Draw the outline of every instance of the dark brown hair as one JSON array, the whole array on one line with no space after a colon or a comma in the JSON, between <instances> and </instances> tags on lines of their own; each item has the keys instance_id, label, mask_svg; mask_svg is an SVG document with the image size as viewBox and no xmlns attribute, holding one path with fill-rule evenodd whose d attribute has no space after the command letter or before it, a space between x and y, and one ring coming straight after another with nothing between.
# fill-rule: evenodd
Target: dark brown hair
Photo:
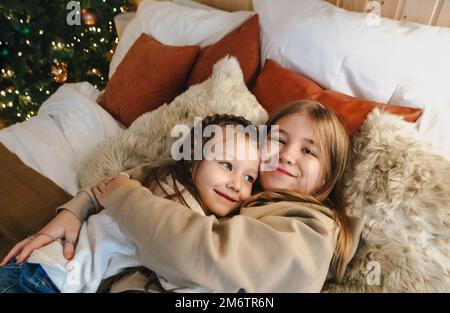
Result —
<instances>
[{"instance_id":1,"label":"dark brown hair","mask_svg":"<svg viewBox=\"0 0 450 313\"><path fill-rule=\"evenodd\" d=\"M182 195L184 189L179 190L175 181L178 181L197 201L206 213L206 209L193 182L193 177L198 164L203 160L195 160L195 154L197 148L203 150L206 143L215 137L206 137L201 134L196 134L196 130L202 130L209 126L213 126L225 127L229 125L234 126L251 127L254 131L249 134L250 138L254 133L256 137L251 139L257 140L257 131L256 126L243 117L239 116L224 114L217 114L203 118L200 127L193 127L184 142L190 143L190 156L186 159L182 158L178 161L171 159L155 162L147 177L142 184L149 187L153 182L157 184L165 194L165 198L177 200L184 205L190 207ZM146 289L150 286L161 288L161 291L167 291L159 283L159 281L154 273L146 268L142 266L140 267L134 267L125 269L118 274L102 281L97 292L108 292L113 283L137 271L143 273L149 280ZM168 192L163 186L162 182L165 177L170 177L174 188L174 193ZM183 155L183 149L184 145L179 146L180 155ZM201 143L196 143L195 138L201 138ZM235 131L241 131L237 127ZM212 135L216 134L213 131Z\"/></svg>"}]
</instances>

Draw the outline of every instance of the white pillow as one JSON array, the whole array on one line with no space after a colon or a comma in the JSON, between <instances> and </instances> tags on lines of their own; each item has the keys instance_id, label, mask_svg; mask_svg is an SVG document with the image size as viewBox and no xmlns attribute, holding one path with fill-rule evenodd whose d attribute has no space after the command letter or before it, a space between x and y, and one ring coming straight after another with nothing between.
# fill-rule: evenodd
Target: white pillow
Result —
<instances>
[{"instance_id":1,"label":"white pillow","mask_svg":"<svg viewBox=\"0 0 450 313\"><path fill-rule=\"evenodd\" d=\"M255 11L259 14L262 37L261 47L262 51L262 63L267 58L271 58L283 66L300 72L316 81L326 88L338 91L358 97L388 103L399 86L407 86L412 80L418 82L423 88L431 86L444 86L449 83L447 76L450 71L450 29L397 21L382 18L379 26L372 26L368 21L367 14L346 11L322 0L254 0ZM450 100L450 88L441 88L439 98ZM415 99L410 99L411 105L415 105ZM429 106L436 99L430 98Z\"/></svg>"},{"instance_id":2,"label":"white pillow","mask_svg":"<svg viewBox=\"0 0 450 313\"><path fill-rule=\"evenodd\" d=\"M75 195L79 190L77 175L80 159L84 157L99 144L120 131L119 123L95 101L100 92L87 82L79 83L66 83L59 87L40 107L37 115L21 123L17 123L0 131L0 141L12 152L18 155L23 162L54 182L70 194Z\"/></svg>"},{"instance_id":3,"label":"white pillow","mask_svg":"<svg viewBox=\"0 0 450 313\"><path fill-rule=\"evenodd\" d=\"M391 99L391 102L403 106L413 106L412 103L415 103L417 107L421 108L424 110L419 120L416 124L416 128L426 141L430 142L436 149L439 154L449 160L450 160L450 140L448 140L448 135L450 132L450 125L449 121L450 115L450 98L446 99L439 99L439 94L442 93L439 88L424 88L423 85L417 85L414 83L409 83L411 84L400 86L398 88Z\"/></svg>"},{"instance_id":4,"label":"white pillow","mask_svg":"<svg viewBox=\"0 0 450 313\"><path fill-rule=\"evenodd\" d=\"M177 4L179 5L186 6L191 8L209 10L220 10L218 9L208 5L202 4L204 3L197 2L194 0L171 0L172 2Z\"/></svg>"},{"instance_id":5,"label":"white pillow","mask_svg":"<svg viewBox=\"0 0 450 313\"><path fill-rule=\"evenodd\" d=\"M442 146L442 154L450 159L450 141L444 140L449 128L445 119L449 119L450 95L447 76L450 71L450 29L403 22L382 18L379 25L370 24L367 14L347 11L322 0L254 0L254 9L260 15L262 63L269 57L289 69L300 72L314 80L326 88L362 98L390 104L422 108L424 113L417 123L418 130L435 144Z\"/></svg>"},{"instance_id":6,"label":"white pillow","mask_svg":"<svg viewBox=\"0 0 450 313\"><path fill-rule=\"evenodd\" d=\"M117 47L110 64L109 77L111 77L128 50L136 40L142 33L146 33L162 43L168 45L180 46L185 45L195 45L206 46L215 43L225 35L248 19L254 13L247 11L227 12L214 9L207 9L194 8L178 5L169 1L161 1L143 0L139 6L135 17L127 25L120 39Z\"/></svg>"},{"instance_id":7,"label":"white pillow","mask_svg":"<svg viewBox=\"0 0 450 313\"><path fill-rule=\"evenodd\" d=\"M114 21L116 28L117 34L120 40L121 37L124 29L129 22L136 16L136 12L126 12L128 13L123 13L119 14L114 17ZM172 0L172 2L182 6L184 6L197 9L212 10L220 10L213 7L191 0Z\"/></svg>"},{"instance_id":8,"label":"white pillow","mask_svg":"<svg viewBox=\"0 0 450 313\"><path fill-rule=\"evenodd\" d=\"M170 157L172 144L179 138L171 137L172 128L178 124L193 126L195 117L203 118L215 114L231 114L245 117L256 125L265 124L268 117L266 110L260 105L253 94L247 89L239 63L235 57L225 57L214 64L212 76L201 84L194 85L177 97L169 104L165 104L157 109L144 114L134 121L129 128L117 134L99 146L84 159L80 167L79 178L82 187L86 187L97 183L106 177L148 162Z\"/></svg>"}]
</instances>

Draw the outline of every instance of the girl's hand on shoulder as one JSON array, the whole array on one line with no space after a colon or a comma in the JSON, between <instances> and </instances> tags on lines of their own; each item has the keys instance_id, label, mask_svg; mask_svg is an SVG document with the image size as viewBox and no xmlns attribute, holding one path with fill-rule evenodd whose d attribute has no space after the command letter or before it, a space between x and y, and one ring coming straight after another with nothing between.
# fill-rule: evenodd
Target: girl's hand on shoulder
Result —
<instances>
[{"instance_id":1,"label":"girl's hand on shoulder","mask_svg":"<svg viewBox=\"0 0 450 313\"><path fill-rule=\"evenodd\" d=\"M104 207L107 200L110 195L116 190L125 186L141 186L140 182L136 180L130 179L128 173L121 173L117 176L108 178L91 189L100 205Z\"/></svg>"}]
</instances>

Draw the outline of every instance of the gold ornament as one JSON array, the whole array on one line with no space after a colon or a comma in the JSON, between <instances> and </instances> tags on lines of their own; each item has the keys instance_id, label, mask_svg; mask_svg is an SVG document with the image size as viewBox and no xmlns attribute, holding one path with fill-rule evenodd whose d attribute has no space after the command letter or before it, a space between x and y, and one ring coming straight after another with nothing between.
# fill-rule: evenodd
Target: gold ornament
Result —
<instances>
[{"instance_id":1,"label":"gold ornament","mask_svg":"<svg viewBox=\"0 0 450 313\"><path fill-rule=\"evenodd\" d=\"M81 10L83 23L88 26L92 26L96 24L97 20L97 14L93 9L89 8L84 8Z\"/></svg>"},{"instance_id":2,"label":"gold ornament","mask_svg":"<svg viewBox=\"0 0 450 313\"><path fill-rule=\"evenodd\" d=\"M51 65L51 73L53 76L53 80L59 83L63 83L67 80L68 76L67 68L67 64L63 62L56 62Z\"/></svg>"}]
</instances>

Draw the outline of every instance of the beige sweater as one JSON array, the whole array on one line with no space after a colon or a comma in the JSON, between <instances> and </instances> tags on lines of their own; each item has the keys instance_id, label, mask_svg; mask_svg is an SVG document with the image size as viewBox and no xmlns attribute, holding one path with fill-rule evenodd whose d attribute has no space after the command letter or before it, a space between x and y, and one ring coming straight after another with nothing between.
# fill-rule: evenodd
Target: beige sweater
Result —
<instances>
[{"instance_id":1,"label":"beige sweater","mask_svg":"<svg viewBox=\"0 0 450 313\"><path fill-rule=\"evenodd\" d=\"M240 209L240 214L233 217L219 220L214 216L203 216L178 203L154 195L137 181L144 181L149 167L145 164L127 172L135 180L112 192L104 206L107 211L118 223L121 231L136 244L138 260L145 266L154 270L175 284L188 287L200 285L212 290L226 292L236 292L243 287L248 292L319 292L326 280L338 233L331 211L325 207L308 203L286 202L268 203L261 206ZM93 194L88 190L84 190L85 197L77 197L60 207L71 211L83 220L88 214L95 213L86 206ZM356 250L363 224L359 219L352 219L352 227L355 241L353 254Z\"/></svg>"}]
</instances>

